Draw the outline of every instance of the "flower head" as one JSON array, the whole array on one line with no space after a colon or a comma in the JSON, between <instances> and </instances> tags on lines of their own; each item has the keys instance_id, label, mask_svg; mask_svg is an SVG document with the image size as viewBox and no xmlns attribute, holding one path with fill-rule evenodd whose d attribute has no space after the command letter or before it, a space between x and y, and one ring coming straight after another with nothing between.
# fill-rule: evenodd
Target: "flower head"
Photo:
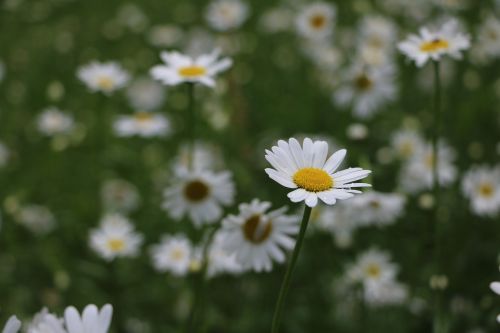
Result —
<instances>
[{"instance_id":1,"label":"flower head","mask_svg":"<svg viewBox=\"0 0 500 333\"><path fill-rule=\"evenodd\" d=\"M249 9L247 4L239 0L213 0L207 8L205 16L207 21L212 28L219 31L226 31L240 27L248 17Z\"/></svg>"},{"instance_id":2,"label":"flower head","mask_svg":"<svg viewBox=\"0 0 500 333\"><path fill-rule=\"evenodd\" d=\"M113 125L116 135L122 137L138 136L147 138L152 137L161 137L170 134L171 130L170 120L163 115L159 113L140 111L141 112L136 112L132 115L127 115L119 116L115 121Z\"/></svg>"},{"instance_id":3,"label":"flower head","mask_svg":"<svg viewBox=\"0 0 500 333\"><path fill-rule=\"evenodd\" d=\"M471 209L475 214L485 216L494 216L500 212L500 165L494 168L490 168L486 166L477 166L466 172L462 182L462 191L470 200Z\"/></svg>"},{"instance_id":4,"label":"flower head","mask_svg":"<svg viewBox=\"0 0 500 333\"><path fill-rule=\"evenodd\" d=\"M78 69L77 76L92 92L102 92L108 95L115 91L124 87L128 83L130 76L118 63L114 62L100 63L95 61Z\"/></svg>"},{"instance_id":5,"label":"flower head","mask_svg":"<svg viewBox=\"0 0 500 333\"><path fill-rule=\"evenodd\" d=\"M65 113L54 107L50 107L42 112L37 119L37 125L38 129L41 133L45 135L50 136L61 134L68 134L73 130L75 126L74 122L73 117Z\"/></svg>"},{"instance_id":6,"label":"flower head","mask_svg":"<svg viewBox=\"0 0 500 333\"><path fill-rule=\"evenodd\" d=\"M315 40L322 40L330 36L333 31L333 23L336 13L336 8L330 4L323 2L317 2L306 5L296 18L296 25L299 34L303 37Z\"/></svg>"},{"instance_id":7,"label":"flower head","mask_svg":"<svg viewBox=\"0 0 500 333\"><path fill-rule=\"evenodd\" d=\"M83 311L81 316L76 308L72 306L66 307L64 314L65 321L68 333L107 333L110 325L113 309L111 305L107 304L102 307L100 311L95 305L91 304L86 306Z\"/></svg>"},{"instance_id":8,"label":"flower head","mask_svg":"<svg viewBox=\"0 0 500 333\"><path fill-rule=\"evenodd\" d=\"M183 235L171 236L167 235L162 237L161 242L158 244L151 247L151 255L155 269L161 272L169 272L177 276L185 276L189 271L194 251L190 241Z\"/></svg>"}]
</instances>

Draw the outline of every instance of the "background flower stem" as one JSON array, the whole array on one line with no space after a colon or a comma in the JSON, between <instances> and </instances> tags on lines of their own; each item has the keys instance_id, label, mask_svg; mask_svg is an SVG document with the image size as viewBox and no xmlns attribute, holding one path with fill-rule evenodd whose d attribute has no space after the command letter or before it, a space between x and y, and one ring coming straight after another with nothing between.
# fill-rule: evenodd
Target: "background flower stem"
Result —
<instances>
[{"instance_id":1,"label":"background flower stem","mask_svg":"<svg viewBox=\"0 0 500 333\"><path fill-rule=\"evenodd\" d=\"M188 168L191 170L194 162L194 157L196 133L196 115L195 104L194 87L194 83L189 82L186 84L187 88L187 92L188 102L186 120L187 135L189 151L188 158Z\"/></svg>"}]
</instances>

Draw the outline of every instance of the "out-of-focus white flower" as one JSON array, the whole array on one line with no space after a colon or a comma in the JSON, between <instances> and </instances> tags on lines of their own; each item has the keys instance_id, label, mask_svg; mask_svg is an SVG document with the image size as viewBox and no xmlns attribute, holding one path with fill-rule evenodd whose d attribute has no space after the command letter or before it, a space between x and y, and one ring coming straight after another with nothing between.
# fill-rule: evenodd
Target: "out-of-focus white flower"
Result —
<instances>
[{"instance_id":1,"label":"out-of-focus white flower","mask_svg":"<svg viewBox=\"0 0 500 333\"><path fill-rule=\"evenodd\" d=\"M142 32L147 27L148 23L148 18L142 10L136 5L132 3L126 3L120 7L117 13L117 21L124 26L128 28L134 32Z\"/></svg>"},{"instance_id":2,"label":"out-of-focus white flower","mask_svg":"<svg viewBox=\"0 0 500 333\"><path fill-rule=\"evenodd\" d=\"M397 34L397 30L393 22L392 22L385 17L379 16L365 16L362 20L360 27L359 38L360 47L365 48L376 49L381 51L388 55L393 52Z\"/></svg>"},{"instance_id":3,"label":"out-of-focus white flower","mask_svg":"<svg viewBox=\"0 0 500 333\"><path fill-rule=\"evenodd\" d=\"M132 223L124 216L117 214L108 214L101 221L99 227L90 231L89 240L90 247L97 253L106 260L110 261L118 257L133 257L137 255L144 238L135 231Z\"/></svg>"},{"instance_id":4,"label":"out-of-focus white flower","mask_svg":"<svg viewBox=\"0 0 500 333\"><path fill-rule=\"evenodd\" d=\"M47 136L61 135L68 134L75 129L75 125L73 117L69 115L55 107L51 107L46 109L38 116L37 121L37 126L39 131L43 134Z\"/></svg>"},{"instance_id":5,"label":"out-of-focus white flower","mask_svg":"<svg viewBox=\"0 0 500 333\"><path fill-rule=\"evenodd\" d=\"M166 92L163 86L159 83L147 77L143 77L133 81L127 89L127 97L130 104L134 109L142 111L149 111L157 109L162 106L165 100Z\"/></svg>"},{"instance_id":6,"label":"out-of-focus white flower","mask_svg":"<svg viewBox=\"0 0 500 333\"><path fill-rule=\"evenodd\" d=\"M221 151L218 147L209 143L201 141L195 141L194 146L185 144L181 146L178 154L175 159L174 164L180 167L188 168L190 164L193 169L203 170L206 169L220 169L224 165Z\"/></svg>"},{"instance_id":7,"label":"out-of-focus white flower","mask_svg":"<svg viewBox=\"0 0 500 333\"><path fill-rule=\"evenodd\" d=\"M480 62L486 62L486 61L500 57L500 20L494 16L490 15L486 19L482 21L477 34L477 40L471 51L472 51L473 57Z\"/></svg>"},{"instance_id":8,"label":"out-of-focus white flower","mask_svg":"<svg viewBox=\"0 0 500 333\"><path fill-rule=\"evenodd\" d=\"M462 52L470 47L470 37L464 34L459 31L458 22L455 20L450 20L444 24L438 29L432 30L428 28L424 27L420 29L419 35L412 34L404 41L398 44L399 50L409 58L415 61L417 66L421 67L429 60L439 61L443 56L447 55L458 60L462 58Z\"/></svg>"},{"instance_id":9,"label":"out-of-focus white flower","mask_svg":"<svg viewBox=\"0 0 500 333\"><path fill-rule=\"evenodd\" d=\"M68 333L107 333L110 325L113 311L113 307L109 304L103 306L100 311L95 305L91 304L86 306L83 311L81 316L76 308L72 306L67 307L65 310L64 315L66 326Z\"/></svg>"},{"instance_id":10,"label":"out-of-focus white flower","mask_svg":"<svg viewBox=\"0 0 500 333\"><path fill-rule=\"evenodd\" d=\"M51 231L55 227L56 221L54 216L50 210L46 207L40 205L31 204L22 206L15 216L16 220L27 228L31 231L37 234L45 234Z\"/></svg>"},{"instance_id":11,"label":"out-of-focus white flower","mask_svg":"<svg viewBox=\"0 0 500 333\"><path fill-rule=\"evenodd\" d=\"M148 34L148 38L151 44L158 47L171 47L178 43L182 39L183 35L183 31L179 27L175 25L158 25L151 28Z\"/></svg>"},{"instance_id":12,"label":"out-of-focus white flower","mask_svg":"<svg viewBox=\"0 0 500 333\"><path fill-rule=\"evenodd\" d=\"M302 8L296 18L296 25L299 35L305 38L309 38L315 40L323 40L332 35L334 26L334 21L336 14L336 8L331 4L324 2L315 2L306 5Z\"/></svg>"},{"instance_id":13,"label":"out-of-focus white flower","mask_svg":"<svg viewBox=\"0 0 500 333\"><path fill-rule=\"evenodd\" d=\"M205 13L205 17L210 27L218 31L226 31L238 28L245 22L249 14L249 8L247 3L239 0L213 0L208 6Z\"/></svg>"},{"instance_id":14,"label":"out-of-focus white flower","mask_svg":"<svg viewBox=\"0 0 500 333\"><path fill-rule=\"evenodd\" d=\"M139 195L136 187L130 183L124 180L118 179L106 180L101 189L101 198L106 211L129 212L133 210L138 207L139 201Z\"/></svg>"},{"instance_id":15,"label":"out-of-focus white flower","mask_svg":"<svg viewBox=\"0 0 500 333\"><path fill-rule=\"evenodd\" d=\"M313 215L316 215L312 222L316 222L314 225L317 229L331 233L336 245L340 248L349 248L352 244L354 231L361 226L358 222L356 212L352 208L348 201L344 201L334 206L324 206L318 207L313 211Z\"/></svg>"},{"instance_id":16,"label":"out-of-focus white flower","mask_svg":"<svg viewBox=\"0 0 500 333\"><path fill-rule=\"evenodd\" d=\"M408 287L396 281L381 281L380 283L374 284L368 284L364 289L364 298L368 305L374 306L376 307L388 305L398 305L403 303L407 301L408 297Z\"/></svg>"},{"instance_id":17,"label":"out-of-focus white flower","mask_svg":"<svg viewBox=\"0 0 500 333\"><path fill-rule=\"evenodd\" d=\"M40 312L35 315L32 321L28 326L26 330L27 333L66 333L63 324L63 320L52 314L48 312L47 308L43 308Z\"/></svg>"},{"instance_id":18,"label":"out-of-focus white flower","mask_svg":"<svg viewBox=\"0 0 500 333\"><path fill-rule=\"evenodd\" d=\"M21 321L15 316L11 316L8 320L4 327L2 331L2 333L17 333L21 327Z\"/></svg>"},{"instance_id":19,"label":"out-of-focus white flower","mask_svg":"<svg viewBox=\"0 0 500 333\"><path fill-rule=\"evenodd\" d=\"M353 123L347 127L346 133L348 138L352 140L363 140L367 138L369 132L368 131L368 127L363 124L359 123Z\"/></svg>"},{"instance_id":20,"label":"out-of-focus white flower","mask_svg":"<svg viewBox=\"0 0 500 333\"><path fill-rule=\"evenodd\" d=\"M77 77L93 92L102 92L108 95L115 91L125 87L128 82L129 82L130 76L127 71L124 70L120 64L113 62L102 63L95 61L79 68L77 73Z\"/></svg>"},{"instance_id":21,"label":"out-of-focus white flower","mask_svg":"<svg viewBox=\"0 0 500 333\"><path fill-rule=\"evenodd\" d=\"M494 216L500 212L500 165L493 168L483 165L474 167L467 171L464 176L462 182L462 190L465 196L470 199L470 205L473 212L478 215L485 216Z\"/></svg>"},{"instance_id":22,"label":"out-of-focus white flower","mask_svg":"<svg viewBox=\"0 0 500 333\"><path fill-rule=\"evenodd\" d=\"M207 274L209 277L213 277L217 275L226 273L231 274L238 274L242 272L241 264L237 261L236 257L236 253L228 251L225 247L225 238L222 232L218 231L215 235L211 245L210 246L208 256L208 263Z\"/></svg>"},{"instance_id":23,"label":"out-of-focus white flower","mask_svg":"<svg viewBox=\"0 0 500 333\"><path fill-rule=\"evenodd\" d=\"M171 127L170 122L163 114L143 111L133 113L133 115L126 115L118 116L113 125L114 131L118 136L123 137L137 136L144 137L158 137L167 136L171 131Z\"/></svg>"},{"instance_id":24,"label":"out-of-focus white flower","mask_svg":"<svg viewBox=\"0 0 500 333\"><path fill-rule=\"evenodd\" d=\"M285 7L275 7L268 10L261 16L260 21L260 26L262 30L268 33L276 33L291 30L293 23L293 11Z\"/></svg>"},{"instance_id":25,"label":"out-of-focus white flower","mask_svg":"<svg viewBox=\"0 0 500 333\"><path fill-rule=\"evenodd\" d=\"M195 58L176 52L162 52L160 55L165 64L154 66L150 72L153 78L161 82L166 85L177 85L185 82L200 83L206 86L215 87L215 76L219 73L228 69L232 64L232 60L228 58L219 59L220 51L217 49L209 54L204 54Z\"/></svg>"},{"instance_id":26,"label":"out-of-focus white flower","mask_svg":"<svg viewBox=\"0 0 500 333\"><path fill-rule=\"evenodd\" d=\"M177 276L184 276L190 271L191 259L193 255L193 248L189 240L183 235L174 235L176 236L164 235L161 240L160 243L151 247L151 255L154 268L160 272L169 272Z\"/></svg>"},{"instance_id":27,"label":"out-of-focus white flower","mask_svg":"<svg viewBox=\"0 0 500 333\"><path fill-rule=\"evenodd\" d=\"M331 71L334 71L338 69L342 62L342 55L340 51L336 46L330 45L326 43L314 43L305 41L302 49L305 53L312 61L316 66L321 74L326 74L330 80Z\"/></svg>"},{"instance_id":28,"label":"out-of-focus white flower","mask_svg":"<svg viewBox=\"0 0 500 333\"><path fill-rule=\"evenodd\" d=\"M368 191L361 196L357 196L349 202L353 210L357 212L357 221L364 225L372 225L385 226L394 223L404 212L404 207L406 200L403 195L396 193L384 193L373 191Z\"/></svg>"},{"instance_id":29,"label":"out-of-focus white flower","mask_svg":"<svg viewBox=\"0 0 500 333\"><path fill-rule=\"evenodd\" d=\"M10 154L8 149L2 141L0 141L0 168L6 165L8 161L9 157Z\"/></svg>"},{"instance_id":30,"label":"out-of-focus white flower","mask_svg":"<svg viewBox=\"0 0 500 333\"><path fill-rule=\"evenodd\" d=\"M391 144L393 148L402 159L407 159L413 156L424 148L424 140L420 133L414 130L408 129L403 129L398 131L392 136L391 140Z\"/></svg>"}]
</instances>

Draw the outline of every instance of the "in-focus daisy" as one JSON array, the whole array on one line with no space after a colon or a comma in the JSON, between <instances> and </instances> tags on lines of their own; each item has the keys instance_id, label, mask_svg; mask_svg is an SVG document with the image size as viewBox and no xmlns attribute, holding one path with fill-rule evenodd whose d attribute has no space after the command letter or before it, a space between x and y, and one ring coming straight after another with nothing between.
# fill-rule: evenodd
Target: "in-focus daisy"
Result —
<instances>
[{"instance_id":1,"label":"in-focus daisy","mask_svg":"<svg viewBox=\"0 0 500 333\"><path fill-rule=\"evenodd\" d=\"M239 205L239 215L228 215L222 222L225 247L229 253L235 253L237 261L242 265L243 269L250 269L258 272L271 270L273 261L280 263L285 261L285 252L282 250L291 250L295 243L293 236L297 233L299 228L298 224L299 220L298 216L291 216L285 215L286 208L283 208L268 212L272 203L259 201L255 199L248 203L243 203Z\"/></svg>"},{"instance_id":2,"label":"in-focus daisy","mask_svg":"<svg viewBox=\"0 0 500 333\"><path fill-rule=\"evenodd\" d=\"M411 59L415 61L417 66L421 67L429 60L439 61L441 57L447 55L456 59L461 59L463 51L470 47L470 37L459 31L458 21L454 20L450 20L444 24L438 29L431 29L424 27L420 29L419 35L412 34L404 41L399 43L398 47L401 52Z\"/></svg>"},{"instance_id":3,"label":"in-focus daisy","mask_svg":"<svg viewBox=\"0 0 500 333\"><path fill-rule=\"evenodd\" d=\"M109 214L103 218L98 228L90 230L89 243L90 247L97 253L106 260L110 261L118 257L131 257L136 256L143 241L143 237L135 231L132 223L124 216L117 214Z\"/></svg>"},{"instance_id":4,"label":"in-focus daisy","mask_svg":"<svg viewBox=\"0 0 500 333\"><path fill-rule=\"evenodd\" d=\"M57 316L48 312L47 308L43 308L40 312L36 314L26 330L27 333L66 333L63 323L63 319L58 318Z\"/></svg>"},{"instance_id":5,"label":"in-focus daisy","mask_svg":"<svg viewBox=\"0 0 500 333\"><path fill-rule=\"evenodd\" d=\"M49 136L59 135L64 134L68 134L74 129L75 125L73 117L65 113L54 107L51 107L46 109L38 116L37 121L37 126L39 131L43 134Z\"/></svg>"},{"instance_id":6,"label":"in-focus daisy","mask_svg":"<svg viewBox=\"0 0 500 333\"><path fill-rule=\"evenodd\" d=\"M6 165L8 161L9 157L9 151L6 146L1 140L0 143L0 167L2 167Z\"/></svg>"},{"instance_id":7,"label":"in-focus daisy","mask_svg":"<svg viewBox=\"0 0 500 333\"><path fill-rule=\"evenodd\" d=\"M76 308L72 306L67 307L64 313L64 317L68 333L107 333L110 325L113 311L112 305L108 304L104 305L100 311L95 305L91 304L86 306L83 311L81 316Z\"/></svg>"},{"instance_id":8,"label":"in-focus daisy","mask_svg":"<svg viewBox=\"0 0 500 333\"><path fill-rule=\"evenodd\" d=\"M324 2L314 2L303 7L298 15L296 19L296 25L298 33L303 37L315 40L322 40L328 38L333 32L334 21L336 13L336 8L331 4Z\"/></svg>"},{"instance_id":9,"label":"in-focus daisy","mask_svg":"<svg viewBox=\"0 0 500 333\"><path fill-rule=\"evenodd\" d=\"M469 198L472 211L476 214L482 216L494 216L500 212L500 165L493 168L484 165L475 167L474 167L466 172L462 181L462 190L465 196Z\"/></svg>"},{"instance_id":10,"label":"in-focus daisy","mask_svg":"<svg viewBox=\"0 0 500 333\"><path fill-rule=\"evenodd\" d=\"M171 52L162 52L160 55L165 64L154 66L150 72L153 78L161 82L166 85L177 85L186 82L200 83L206 86L215 87L215 76L219 73L228 69L232 64L232 60L228 58L219 59L220 51L217 49L209 54L205 54L195 58L180 53L175 51Z\"/></svg>"},{"instance_id":11,"label":"in-focus daisy","mask_svg":"<svg viewBox=\"0 0 500 333\"><path fill-rule=\"evenodd\" d=\"M296 139L292 138L287 141L279 140L277 146L272 146L271 151L266 150L265 159L274 167L264 169L269 177L285 187L295 189L287 194L292 202L305 201L306 205L310 207L316 206L319 199L329 205L335 204L337 200L348 199L361 192L352 188L369 187L367 183L353 183L368 176L371 171L360 168L353 168L337 171L346 154L346 149L337 151L327 159L328 145L325 141L314 141L305 137L302 147Z\"/></svg>"},{"instance_id":12,"label":"in-focus daisy","mask_svg":"<svg viewBox=\"0 0 500 333\"><path fill-rule=\"evenodd\" d=\"M105 210L108 211L129 212L137 208L140 199L137 188L132 184L124 180L120 179L112 179L104 182L104 183L101 189L101 197Z\"/></svg>"},{"instance_id":13,"label":"in-focus daisy","mask_svg":"<svg viewBox=\"0 0 500 333\"><path fill-rule=\"evenodd\" d=\"M249 14L248 4L239 0L213 0L208 6L205 15L205 17L210 27L218 31L226 31L238 28L245 22Z\"/></svg>"},{"instance_id":14,"label":"in-focus daisy","mask_svg":"<svg viewBox=\"0 0 500 333\"><path fill-rule=\"evenodd\" d=\"M490 289L495 293L498 295L500 295L500 282L492 282L490 285ZM497 317L497 322L500 323L500 313Z\"/></svg>"},{"instance_id":15,"label":"in-focus daisy","mask_svg":"<svg viewBox=\"0 0 500 333\"><path fill-rule=\"evenodd\" d=\"M164 235L161 240L160 243L151 247L151 255L154 268L160 272L169 272L177 276L184 276L189 272L192 258L194 253L193 247L185 235L177 235L173 236L169 235Z\"/></svg>"},{"instance_id":16,"label":"in-focus daisy","mask_svg":"<svg viewBox=\"0 0 500 333\"><path fill-rule=\"evenodd\" d=\"M78 69L77 76L92 92L102 92L106 94L110 94L115 91L124 87L128 82L130 77L127 71L124 70L120 64L113 62L101 63L94 61Z\"/></svg>"},{"instance_id":17,"label":"in-focus daisy","mask_svg":"<svg viewBox=\"0 0 500 333\"><path fill-rule=\"evenodd\" d=\"M172 219L179 220L186 215L198 226L208 223L213 223L220 219L223 213L222 206L227 206L232 204L235 193L235 189L231 173L226 171L222 172L214 172L207 170L197 170L189 171L187 168L181 167L174 168L175 182L164 191L164 199L162 207Z\"/></svg>"},{"instance_id":18,"label":"in-focus daisy","mask_svg":"<svg viewBox=\"0 0 500 333\"><path fill-rule=\"evenodd\" d=\"M17 221L31 231L36 234L45 234L53 230L56 224L56 220L52 212L46 207L41 205L32 204L28 204L22 206L16 214L15 217Z\"/></svg>"},{"instance_id":19,"label":"in-focus daisy","mask_svg":"<svg viewBox=\"0 0 500 333\"><path fill-rule=\"evenodd\" d=\"M356 215L358 222L364 225L370 225L385 226L394 223L404 212L404 205L406 201L403 195L396 193L384 193L373 191L369 191L363 194L365 195L355 197L349 203L354 211L358 214Z\"/></svg>"},{"instance_id":20,"label":"in-focus daisy","mask_svg":"<svg viewBox=\"0 0 500 333\"><path fill-rule=\"evenodd\" d=\"M136 112L132 115L123 115L118 117L113 124L114 130L117 136L124 137L136 136L145 137L156 137L167 136L171 131L171 127L170 122L163 114L143 111Z\"/></svg>"},{"instance_id":21,"label":"in-focus daisy","mask_svg":"<svg viewBox=\"0 0 500 333\"><path fill-rule=\"evenodd\" d=\"M403 129L403 130L398 131L392 136L391 141L391 145L395 151L396 151L400 158L404 159L408 159L418 152L424 148L424 140L420 133L414 130Z\"/></svg>"},{"instance_id":22,"label":"in-focus daisy","mask_svg":"<svg viewBox=\"0 0 500 333\"><path fill-rule=\"evenodd\" d=\"M132 107L134 109L142 111L149 111L157 109L164 103L166 94L165 88L159 83L147 77L142 77L135 80L131 83L127 89L126 93L129 103Z\"/></svg>"},{"instance_id":23,"label":"in-focus daisy","mask_svg":"<svg viewBox=\"0 0 500 333\"><path fill-rule=\"evenodd\" d=\"M2 331L2 333L17 333L21 327L21 321L15 316L11 316L8 320L4 327Z\"/></svg>"}]
</instances>

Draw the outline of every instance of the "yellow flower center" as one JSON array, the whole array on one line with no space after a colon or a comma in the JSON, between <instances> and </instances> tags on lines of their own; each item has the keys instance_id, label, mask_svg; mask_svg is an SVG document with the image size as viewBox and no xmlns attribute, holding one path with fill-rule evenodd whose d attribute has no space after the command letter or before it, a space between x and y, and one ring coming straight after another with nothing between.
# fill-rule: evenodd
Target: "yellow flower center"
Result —
<instances>
[{"instance_id":1,"label":"yellow flower center","mask_svg":"<svg viewBox=\"0 0 500 333\"><path fill-rule=\"evenodd\" d=\"M187 199L192 202L199 202L205 199L209 194L210 190L208 186L203 182L199 180L194 180L185 185L184 194Z\"/></svg>"},{"instance_id":2,"label":"yellow flower center","mask_svg":"<svg viewBox=\"0 0 500 333\"><path fill-rule=\"evenodd\" d=\"M478 188L479 195L483 197L490 198L493 196L494 190L493 186L489 183L482 183Z\"/></svg>"},{"instance_id":3,"label":"yellow flower center","mask_svg":"<svg viewBox=\"0 0 500 333\"><path fill-rule=\"evenodd\" d=\"M152 117L151 113L147 112L136 112L134 115L134 119L139 122L145 122L149 121L154 117Z\"/></svg>"},{"instance_id":4,"label":"yellow flower center","mask_svg":"<svg viewBox=\"0 0 500 333\"><path fill-rule=\"evenodd\" d=\"M190 78L197 77L205 75L207 71L205 67L193 65L194 66L188 66L180 68L178 72L180 76Z\"/></svg>"},{"instance_id":5,"label":"yellow flower center","mask_svg":"<svg viewBox=\"0 0 500 333\"><path fill-rule=\"evenodd\" d=\"M175 250L174 248L170 254L171 259L175 261L179 261L185 258L185 252L180 248L175 248Z\"/></svg>"},{"instance_id":6,"label":"yellow flower center","mask_svg":"<svg viewBox=\"0 0 500 333\"><path fill-rule=\"evenodd\" d=\"M310 18L310 22L311 26L315 29L320 29L324 27L326 23L326 19L324 15L316 14L318 15L315 15Z\"/></svg>"},{"instance_id":7,"label":"yellow flower center","mask_svg":"<svg viewBox=\"0 0 500 333\"><path fill-rule=\"evenodd\" d=\"M448 41L442 39L436 38L434 40L422 43L420 46L420 50L424 52L430 53L449 48L449 44Z\"/></svg>"},{"instance_id":8,"label":"yellow flower center","mask_svg":"<svg viewBox=\"0 0 500 333\"><path fill-rule=\"evenodd\" d=\"M360 90L365 91L370 89L373 85L373 82L366 74L362 74L357 77L356 77L354 82L356 87Z\"/></svg>"},{"instance_id":9,"label":"yellow flower center","mask_svg":"<svg viewBox=\"0 0 500 333\"><path fill-rule=\"evenodd\" d=\"M325 171L321 169L317 168L301 168L294 174L293 179L294 183L299 187L311 192L319 192L324 191L330 189L334 186L334 181L332 177Z\"/></svg>"},{"instance_id":10,"label":"yellow flower center","mask_svg":"<svg viewBox=\"0 0 500 333\"><path fill-rule=\"evenodd\" d=\"M123 250L125 246L125 243L123 239L110 239L108 242L108 246L110 250L114 252L118 252Z\"/></svg>"},{"instance_id":11,"label":"yellow flower center","mask_svg":"<svg viewBox=\"0 0 500 333\"><path fill-rule=\"evenodd\" d=\"M381 273L381 269L379 265L375 264L370 264L366 269L366 273L368 277L375 278L376 278L380 277Z\"/></svg>"},{"instance_id":12,"label":"yellow flower center","mask_svg":"<svg viewBox=\"0 0 500 333\"><path fill-rule=\"evenodd\" d=\"M111 77L107 76L103 76L99 78L98 77L97 85L100 89L105 90L111 90L114 86L114 81Z\"/></svg>"},{"instance_id":13,"label":"yellow flower center","mask_svg":"<svg viewBox=\"0 0 500 333\"><path fill-rule=\"evenodd\" d=\"M272 224L270 220L264 225L260 215L257 214L252 216L246 220L242 227L245 238L250 242L256 244L262 243L264 241L269 238L272 230Z\"/></svg>"}]
</instances>

